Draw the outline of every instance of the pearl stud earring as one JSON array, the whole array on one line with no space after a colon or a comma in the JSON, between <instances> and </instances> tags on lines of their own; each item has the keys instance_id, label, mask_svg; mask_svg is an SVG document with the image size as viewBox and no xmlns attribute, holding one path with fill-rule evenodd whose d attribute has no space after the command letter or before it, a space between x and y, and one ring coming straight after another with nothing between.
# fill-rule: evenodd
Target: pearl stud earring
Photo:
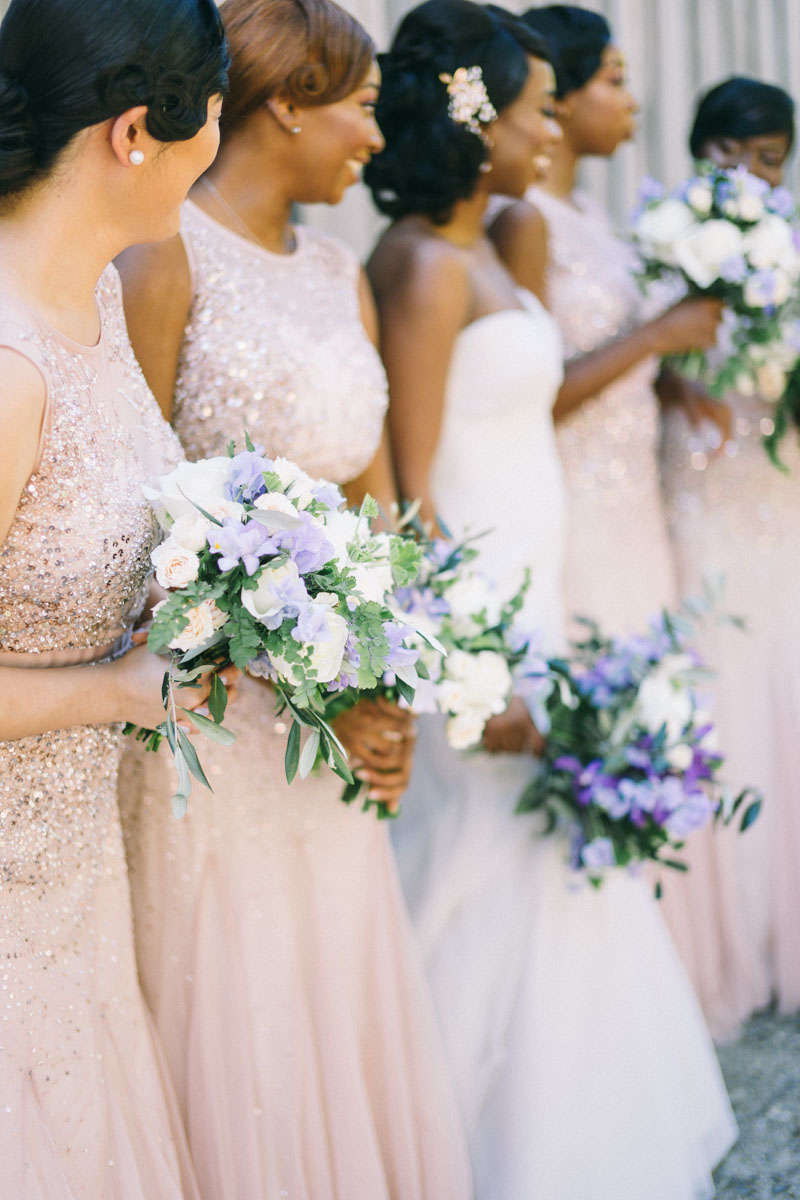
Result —
<instances>
[{"instance_id":1,"label":"pearl stud earring","mask_svg":"<svg viewBox=\"0 0 800 1200\"><path fill-rule=\"evenodd\" d=\"M133 165L139 166L144 162L145 156L141 150L135 149L129 153L129 162Z\"/></svg>"},{"instance_id":2,"label":"pearl stud earring","mask_svg":"<svg viewBox=\"0 0 800 1200\"><path fill-rule=\"evenodd\" d=\"M299 125L295 125L290 128L290 133L295 136L301 132L301 128Z\"/></svg>"}]
</instances>

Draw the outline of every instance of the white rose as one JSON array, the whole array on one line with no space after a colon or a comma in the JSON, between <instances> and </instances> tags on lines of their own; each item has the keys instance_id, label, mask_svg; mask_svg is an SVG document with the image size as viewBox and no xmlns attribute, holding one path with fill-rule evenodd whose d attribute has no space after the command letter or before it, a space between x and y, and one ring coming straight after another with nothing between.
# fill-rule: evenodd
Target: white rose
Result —
<instances>
[{"instance_id":1,"label":"white rose","mask_svg":"<svg viewBox=\"0 0 800 1200\"><path fill-rule=\"evenodd\" d=\"M480 743L482 737L485 721L481 714L473 710L468 709L453 716L448 719L446 729L448 743L456 750L465 750Z\"/></svg>"},{"instance_id":2,"label":"white rose","mask_svg":"<svg viewBox=\"0 0 800 1200\"><path fill-rule=\"evenodd\" d=\"M349 562L348 545L357 539L360 520L357 514L346 509L329 511L323 514L322 521L328 539L334 548L337 562L341 567L345 567Z\"/></svg>"},{"instance_id":3,"label":"white rose","mask_svg":"<svg viewBox=\"0 0 800 1200\"><path fill-rule=\"evenodd\" d=\"M756 373L756 382L757 390L761 398L768 402L777 402L782 396L786 386L786 374L775 362L767 362L759 366Z\"/></svg>"},{"instance_id":4,"label":"white rose","mask_svg":"<svg viewBox=\"0 0 800 1200\"><path fill-rule=\"evenodd\" d=\"M215 631L212 611L210 606L212 602L206 600L188 612L188 623L182 632L169 643L171 648L182 651L195 650L211 639Z\"/></svg>"},{"instance_id":5,"label":"white rose","mask_svg":"<svg viewBox=\"0 0 800 1200\"><path fill-rule=\"evenodd\" d=\"M645 253L671 266L677 265L674 250L675 241L696 225L696 219L690 208L683 202L674 198L669 198L646 210L641 214L634 228Z\"/></svg>"},{"instance_id":6,"label":"white rose","mask_svg":"<svg viewBox=\"0 0 800 1200\"><path fill-rule=\"evenodd\" d=\"M299 573L296 563L290 559L278 567L265 566L257 576L258 583L255 589L241 589L241 602L256 620L264 623L279 612L283 606L283 602L277 594L275 588L286 580L299 581Z\"/></svg>"},{"instance_id":7,"label":"white rose","mask_svg":"<svg viewBox=\"0 0 800 1200\"><path fill-rule=\"evenodd\" d=\"M745 191L741 191L738 200L738 214L741 220L748 222L755 222L759 220L764 212L764 203L761 197Z\"/></svg>"},{"instance_id":8,"label":"white rose","mask_svg":"<svg viewBox=\"0 0 800 1200\"><path fill-rule=\"evenodd\" d=\"M394 584L391 566L387 558L375 562L355 564L350 568L355 579L356 590L365 602L373 601L380 604L384 602L387 594L392 591Z\"/></svg>"},{"instance_id":9,"label":"white rose","mask_svg":"<svg viewBox=\"0 0 800 1200\"><path fill-rule=\"evenodd\" d=\"M456 649L449 653L444 665L444 677L440 685L443 708L455 713L468 708L481 712L484 720L490 715L500 713L505 710L513 685L512 678L505 659L493 651L481 651L476 654Z\"/></svg>"},{"instance_id":10,"label":"white rose","mask_svg":"<svg viewBox=\"0 0 800 1200\"><path fill-rule=\"evenodd\" d=\"M156 581L166 589L178 589L197 579L199 571L199 556L192 550L188 549L173 537L169 537L151 552L151 560L155 569Z\"/></svg>"},{"instance_id":11,"label":"white rose","mask_svg":"<svg viewBox=\"0 0 800 1200\"><path fill-rule=\"evenodd\" d=\"M470 637L481 628L474 618L485 609L490 626L498 614L498 606L489 584L485 578L478 574L470 574L459 579L445 592L445 597L450 607L450 617L455 637Z\"/></svg>"},{"instance_id":12,"label":"white rose","mask_svg":"<svg viewBox=\"0 0 800 1200\"><path fill-rule=\"evenodd\" d=\"M298 509L289 497L281 493L273 493L267 492L259 496L254 502L254 507L261 510L268 511L277 511L296 518L298 517Z\"/></svg>"},{"instance_id":13,"label":"white rose","mask_svg":"<svg viewBox=\"0 0 800 1200\"><path fill-rule=\"evenodd\" d=\"M686 201L696 213L705 217L711 210L713 199L713 190L710 183L706 178L695 181L687 190Z\"/></svg>"},{"instance_id":14,"label":"white rose","mask_svg":"<svg viewBox=\"0 0 800 1200\"><path fill-rule=\"evenodd\" d=\"M791 229L784 220L773 214L768 214L760 220L756 226L745 235L745 252L751 264L757 269L766 269L779 265L783 266L787 260L793 261L796 257Z\"/></svg>"},{"instance_id":15,"label":"white rose","mask_svg":"<svg viewBox=\"0 0 800 1200\"><path fill-rule=\"evenodd\" d=\"M674 244L674 252L677 263L687 276L701 288L707 288L719 278L721 266L727 260L742 254L744 238L740 230L726 220L709 220L680 236Z\"/></svg>"},{"instance_id":16,"label":"white rose","mask_svg":"<svg viewBox=\"0 0 800 1200\"><path fill-rule=\"evenodd\" d=\"M313 489L315 481L295 463L280 456L273 460L273 470L278 476L284 490L291 499L296 500L298 507L305 508L313 501Z\"/></svg>"},{"instance_id":17,"label":"white rose","mask_svg":"<svg viewBox=\"0 0 800 1200\"><path fill-rule=\"evenodd\" d=\"M228 457L218 456L192 463L182 462L168 475L160 479L160 490L143 489L148 497L161 504L173 521L184 515L196 516L198 505L215 516L215 507L230 505L230 501L226 500L224 489L231 461Z\"/></svg>"},{"instance_id":18,"label":"white rose","mask_svg":"<svg viewBox=\"0 0 800 1200\"><path fill-rule=\"evenodd\" d=\"M295 665L288 662L281 656L271 654L270 658L277 671L285 677L298 683L302 682L306 670L314 670L317 682L330 682L338 675L341 668L345 646L349 632L348 622L334 611L329 599L323 594L315 600L314 607L323 611L324 635L312 644L310 658L301 670Z\"/></svg>"}]
</instances>

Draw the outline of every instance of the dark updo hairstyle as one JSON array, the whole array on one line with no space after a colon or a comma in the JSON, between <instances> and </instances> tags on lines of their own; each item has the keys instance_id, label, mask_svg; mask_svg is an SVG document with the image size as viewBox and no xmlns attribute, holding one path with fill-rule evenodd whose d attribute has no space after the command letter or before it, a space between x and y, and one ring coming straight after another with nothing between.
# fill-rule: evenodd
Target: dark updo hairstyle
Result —
<instances>
[{"instance_id":1,"label":"dark updo hairstyle","mask_svg":"<svg viewBox=\"0 0 800 1200\"><path fill-rule=\"evenodd\" d=\"M313 107L331 104L351 94L364 80L375 58L376 48L371 38L353 16L331 0L226 0L221 12L232 57L228 93L222 116L223 135L236 127L271 98L279 97L298 107Z\"/></svg>"},{"instance_id":2,"label":"dark updo hairstyle","mask_svg":"<svg viewBox=\"0 0 800 1200\"><path fill-rule=\"evenodd\" d=\"M457 68L479 66L489 98L498 115L517 99L529 76L528 55L549 60L547 48L521 21L506 10L462 0L428 0L404 16L388 53L378 56L383 78L376 113L386 146L365 168L364 179L370 188L377 209L395 219L411 214L428 215L437 225L447 222L455 202L472 195L488 151L481 137L448 117L448 93L440 74L453 74Z\"/></svg>"},{"instance_id":3,"label":"dark updo hairstyle","mask_svg":"<svg viewBox=\"0 0 800 1200\"><path fill-rule=\"evenodd\" d=\"M601 68L603 53L612 40L611 28L606 18L599 13L578 6L557 4L528 9L522 18L526 25L545 40L550 49L556 78L556 96L560 99L584 86Z\"/></svg>"},{"instance_id":4,"label":"dark updo hairstyle","mask_svg":"<svg viewBox=\"0 0 800 1200\"><path fill-rule=\"evenodd\" d=\"M746 139L773 134L786 134L790 149L795 137L794 103L790 95L780 87L747 77L736 76L729 78L708 91L699 101L690 137L690 149L694 158L701 158L704 144L718 138Z\"/></svg>"},{"instance_id":5,"label":"dark updo hairstyle","mask_svg":"<svg viewBox=\"0 0 800 1200\"><path fill-rule=\"evenodd\" d=\"M222 25L213 0L13 0L0 25L0 199L15 196L48 175L64 149L77 133L140 105L147 106L146 130L163 143L191 139L206 122L209 97L225 91L228 58Z\"/></svg>"}]
</instances>

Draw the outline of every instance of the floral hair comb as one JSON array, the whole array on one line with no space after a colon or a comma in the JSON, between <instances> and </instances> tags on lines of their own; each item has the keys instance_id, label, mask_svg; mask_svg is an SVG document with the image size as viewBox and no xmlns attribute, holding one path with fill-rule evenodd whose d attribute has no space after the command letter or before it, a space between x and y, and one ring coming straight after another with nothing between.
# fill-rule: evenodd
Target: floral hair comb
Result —
<instances>
[{"instance_id":1,"label":"floral hair comb","mask_svg":"<svg viewBox=\"0 0 800 1200\"><path fill-rule=\"evenodd\" d=\"M481 126L489 123L497 118L497 112L490 99L483 79L481 66L476 65L469 67L458 67L453 74L441 73L438 78L446 85L449 100L448 107L448 116L454 123L465 126L469 131L486 141L485 131Z\"/></svg>"}]
</instances>

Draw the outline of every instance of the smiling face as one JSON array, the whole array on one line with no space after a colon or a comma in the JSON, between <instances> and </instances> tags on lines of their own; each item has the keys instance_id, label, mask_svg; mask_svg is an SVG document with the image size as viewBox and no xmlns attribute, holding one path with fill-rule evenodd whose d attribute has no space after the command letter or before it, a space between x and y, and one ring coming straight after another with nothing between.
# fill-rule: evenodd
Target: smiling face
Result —
<instances>
[{"instance_id":1,"label":"smiling face","mask_svg":"<svg viewBox=\"0 0 800 1200\"><path fill-rule=\"evenodd\" d=\"M503 111L492 125L490 135L492 145L490 160L492 169L489 180L492 190L508 196L521 197L530 185L543 177L549 168L553 149L562 136L561 128L556 119L554 106L555 78L551 65L541 59L529 58L530 69L525 85L516 100Z\"/></svg>"},{"instance_id":2,"label":"smiling face","mask_svg":"<svg viewBox=\"0 0 800 1200\"><path fill-rule=\"evenodd\" d=\"M582 88L568 94L559 105L563 126L577 154L610 157L620 144L632 138L636 128L636 117L639 107L628 86L625 60L618 47L609 44L603 52L600 68Z\"/></svg>"},{"instance_id":3,"label":"smiling face","mask_svg":"<svg viewBox=\"0 0 800 1200\"><path fill-rule=\"evenodd\" d=\"M781 185L785 163L791 149L789 136L785 133L774 133L740 139L721 137L707 140L701 148L701 156L709 159L718 166L727 169L741 165L773 187Z\"/></svg>"},{"instance_id":4,"label":"smiling face","mask_svg":"<svg viewBox=\"0 0 800 1200\"><path fill-rule=\"evenodd\" d=\"M347 188L359 180L365 163L383 148L384 141L375 119L375 110L380 87L380 71L374 62L363 81L351 94L331 104L295 109L296 123L300 130L296 137L296 150L301 159L299 163L301 180L295 196L296 202L336 204L341 200Z\"/></svg>"}]
</instances>

